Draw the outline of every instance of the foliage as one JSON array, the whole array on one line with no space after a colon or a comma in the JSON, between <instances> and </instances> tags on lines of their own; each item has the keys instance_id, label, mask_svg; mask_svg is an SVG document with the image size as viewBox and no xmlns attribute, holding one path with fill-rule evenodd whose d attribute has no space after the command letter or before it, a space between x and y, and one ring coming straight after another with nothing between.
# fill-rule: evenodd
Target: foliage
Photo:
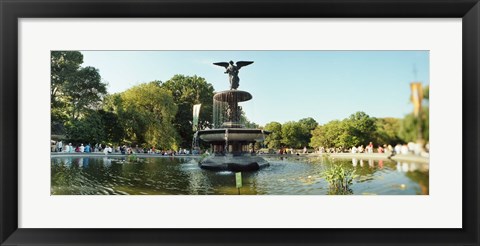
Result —
<instances>
[{"instance_id":1,"label":"foliage","mask_svg":"<svg viewBox=\"0 0 480 246\"><path fill-rule=\"evenodd\" d=\"M282 132L282 141L280 142L286 146L293 148L300 148L304 146L304 132L305 132L300 123L292 121L284 123L281 128Z\"/></svg>"},{"instance_id":2,"label":"foliage","mask_svg":"<svg viewBox=\"0 0 480 246\"><path fill-rule=\"evenodd\" d=\"M120 144L124 139L125 138L124 129L119 118L117 114L111 111L100 110L96 111L99 115L101 119L101 125L97 125L96 127L101 127L103 130L104 134L104 138L103 140L109 143L116 143Z\"/></svg>"},{"instance_id":3,"label":"foliage","mask_svg":"<svg viewBox=\"0 0 480 246\"><path fill-rule=\"evenodd\" d=\"M353 183L353 179L357 177L354 169L349 169L345 168L341 165L333 165L322 173L322 177L328 182L329 186L329 194L341 195L352 194L352 192L350 188Z\"/></svg>"},{"instance_id":4,"label":"foliage","mask_svg":"<svg viewBox=\"0 0 480 246\"><path fill-rule=\"evenodd\" d=\"M266 141L269 148L278 148L283 145L294 148L302 148L308 145L310 141L312 135L311 131L315 129L318 124L312 117L302 119L297 122L293 121L287 122L282 125L277 122L271 122L266 125L264 129L274 132L269 136L268 136Z\"/></svg>"},{"instance_id":5,"label":"foliage","mask_svg":"<svg viewBox=\"0 0 480 246\"><path fill-rule=\"evenodd\" d=\"M322 126L317 126L312 132L312 137L309 145L313 147L318 147L322 146L327 147L348 147L368 144L368 142L373 141L373 137L376 130L376 127L375 123L376 119L372 118L363 112L358 112L341 121L337 120L331 121Z\"/></svg>"},{"instance_id":6,"label":"foliage","mask_svg":"<svg viewBox=\"0 0 480 246\"><path fill-rule=\"evenodd\" d=\"M106 101L105 107L113 110L118 115L118 119L124 131L125 138L132 142L141 143L145 143L149 146L154 146L166 149L177 149L178 135L172 123L178 107L174 104L173 97L170 91L164 89L156 82L149 83L141 84L133 87L119 94L110 96Z\"/></svg>"},{"instance_id":7,"label":"foliage","mask_svg":"<svg viewBox=\"0 0 480 246\"><path fill-rule=\"evenodd\" d=\"M79 119L89 113L91 110L96 108L100 105L102 98L106 93L106 84L102 82L98 70L92 67L81 68L83 61L83 55L77 51L51 51L51 88L50 92L51 100L51 128L52 134L62 134L69 129L71 134L74 128L84 126L85 120ZM67 124L70 128L66 128Z\"/></svg>"},{"instance_id":8,"label":"foliage","mask_svg":"<svg viewBox=\"0 0 480 246\"><path fill-rule=\"evenodd\" d=\"M204 129L208 127L212 128L211 121L213 114L213 100L212 100L214 92L213 86L202 77L193 76L176 75L164 83L158 82L162 88L169 90L173 96L174 102L178 109L173 120L173 124L180 137L180 147L190 147L192 139L192 127L193 105L198 104L202 104L199 117L199 129Z\"/></svg>"},{"instance_id":9,"label":"foliage","mask_svg":"<svg viewBox=\"0 0 480 246\"><path fill-rule=\"evenodd\" d=\"M329 147L339 147L338 138L339 140L340 135L343 131L341 121L337 120L333 120L335 121L331 121L324 125L318 125L312 132L312 137L309 145L313 147L322 147L320 146Z\"/></svg>"},{"instance_id":10,"label":"foliage","mask_svg":"<svg viewBox=\"0 0 480 246\"><path fill-rule=\"evenodd\" d=\"M129 162L141 162L145 159L142 159L138 158L136 154L131 154L127 156L126 159Z\"/></svg>"},{"instance_id":11,"label":"foliage","mask_svg":"<svg viewBox=\"0 0 480 246\"><path fill-rule=\"evenodd\" d=\"M107 112L103 110L91 110L82 117L82 118L69 121L66 124L66 135L69 140L78 143L90 144L99 143L121 143L124 137L124 132L117 115L112 112Z\"/></svg>"},{"instance_id":12,"label":"foliage","mask_svg":"<svg viewBox=\"0 0 480 246\"><path fill-rule=\"evenodd\" d=\"M65 130L64 125L68 118L66 107L66 101L63 95L63 85L73 78L75 73L83 62L83 56L80 52L62 51L51 51L51 72L50 76L51 80L50 92L51 100L51 130L52 134L63 134Z\"/></svg>"},{"instance_id":13,"label":"foliage","mask_svg":"<svg viewBox=\"0 0 480 246\"><path fill-rule=\"evenodd\" d=\"M423 89L423 98L427 100L429 100L429 85L426 85Z\"/></svg>"},{"instance_id":14,"label":"foliage","mask_svg":"<svg viewBox=\"0 0 480 246\"><path fill-rule=\"evenodd\" d=\"M50 73L51 80L51 102L53 106L59 101L57 95L61 94L62 86L69 81L74 78L76 72L80 67L83 62L83 56L80 52L76 51L51 51L51 75Z\"/></svg>"},{"instance_id":15,"label":"foliage","mask_svg":"<svg viewBox=\"0 0 480 246\"><path fill-rule=\"evenodd\" d=\"M396 118L378 118L376 121L376 125L375 142L380 145L387 144L391 144L393 145L397 143L401 143L403 142L398 133L400 126L401 120Z\"/></svg>"},{"instance_id":16,"label":"foliage","mask_svg":"<svg viewBox=\"0 0 480 246\"><path fill-rule=\"evenodd\" d=\"M419 126L422 130L422 138L427 141L429 140L429 111L428 107L424 107L421 116L421 120L412 113L405 116L400 123L400 126L398 134L404 142L416 142L418 136Z\"/></svg>"},{"instance_id":17,"label":"foliage","mask_svg":"<svg viewBox=\"0 0 480 246\"><path fill-rule=\"evenodd\" d=\"M426 85L423 89L423 93L424 105L421 112L419 117L417 117L412 113L405 116L401 121L399 130L398 134L404 142L416 142L421 137L425 142L429 142L429 105L428 107L429 99L429 85ZM418 133L421 128L421 134Z\"/></svg>"},{"instance_id":18,"label":"foliage","mask_svg":"<svg viewBox=\"0 0 480 246\"><path fill-rule=\"evenodd\" d=\"M363 112L357 112L353 114L348 118L342 121L342 127L344 130L340 137L339 142L340 140L339 147L348 147L362 145L360 144L366 145L373 140L372 137L376 129L375 126L375 119L369 116Z\"/></svg>"},{"instance_id":19,"label":"foliage","mask_svg":"<svg viewBox=\"0 0 480 246\"><path fill-rule=\"evenodd\" d=\"M302 141L301 147L309 145L310 141L312 137L312 132L318 125L318 124L313 118L309 117L307 118L300 119L298 123L301 125L302 131L301 141Z\"/></svg>"},{"instance_id":20,"label":"foliage","mask_svg":"<svg viewBox=\"0 0 480 246\"><path fill-rule=\"evenodd\" d=\"M86 67L78 70L74 73L74 77L64 84L62 89L64 97L66 98L67 106L70 120L76 120L85 112L93 108L98 108L103 97L107 93L106 88L106 84L102 82L98 70L92 67Z\"/></svg>"},{"instance_id":21,"label":"foliage","mask_svg":"<svg viewBox=\"0 0 480 246\"><path fill-rule=\"evenodd\" d=\"M422 117L422 126L423 134L423 138L427 143L429 140L429 107L424 107Z\"/></svg>"},{"instance_id":22,"label":"foliage","mask_svg":"<svg viewBox=\"0 0 480 246\"><path fill-rule=\"evenodd\" d=\"M83 117L79 119L74 119L66 123L66 135L68 139L76 143L95 143L102 142L106 137L101 116L98 112L92 110Z\"/></svg>"},{"instance_id":23,"label":"foliage","mask_svg":"<svg viewBox=\"0 0 480 246\"><path fill-rule=\"evenodd\" d=\"M271 133L265 138L265 142L269 149L277 149L281 148L282 144L282 126L280 123L276 122L271 122L267 124L266 124L264 128L266 131L270 131Z\"/></svg>"},{"instance_id":24,"label":"foliage","mask_svg":"<svg viewBox=\"0 0 480 246\"><path fill-rule=\"evenodd\" d=\"M64 134L66 130L65 128L65 124L68 120L68 116L66 110L62 107L64 106L51 106L51 133L60 135Z\"/></svg>"}]
</instances>

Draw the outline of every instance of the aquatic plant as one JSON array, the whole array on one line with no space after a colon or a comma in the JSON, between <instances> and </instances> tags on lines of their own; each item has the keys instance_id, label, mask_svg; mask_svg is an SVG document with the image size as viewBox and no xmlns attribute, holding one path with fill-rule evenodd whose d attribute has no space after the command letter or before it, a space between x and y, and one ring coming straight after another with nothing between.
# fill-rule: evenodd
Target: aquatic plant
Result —
<instances>
[{"instance_id":1,"label":"aquatic plant","mask_svg":"<svg viewBox=\"0 0 480 246\"><path fill-rule=\"evenodd\" d=\"M138 158L137 157L135 154L132 154L127 156L127 161L129 162L133 162L137 161Z\"/></svg>"},{"instance_id":2,"label":"aquatic plant","mask_svg":"<svg viewBox=\"0 0 480 246\"><path fill-rule=\"evenodd\" d=\"M329 194L338 195L344 195L353 193L350 187L353 183L353 179L357 177L354 169L348 169L340 165L333 165L328 169L323 172L321 176L329 183Z\"/></svg>"},{"instance_id":3,"label":"aquatic plant","mask_svg":"<svg viewBox=\"0 0 480 246\"><path fill-rule=\"evenodd\" d=\"M200 160L198 161L201 161L208 157L209 156L211 155L207 153L204 153L200 155Z\"/></svg>"}]
</instances>

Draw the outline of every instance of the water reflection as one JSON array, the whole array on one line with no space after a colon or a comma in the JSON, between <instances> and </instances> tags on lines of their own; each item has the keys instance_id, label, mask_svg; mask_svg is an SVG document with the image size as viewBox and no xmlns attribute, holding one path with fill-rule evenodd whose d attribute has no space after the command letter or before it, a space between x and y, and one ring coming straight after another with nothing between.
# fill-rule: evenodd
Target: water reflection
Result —
<instances>
[{"instance_id":1,"label":"water reflection","mask_svg":"<svg viewBox=\"0 0 480 246\"><path fill-rule=\"evenodd\" d=\"M199 168L196 160L189 158L140 158L133 162L120 157L52 157L51 162L51 195L99 195L116 194L155 195L166 194L170 195L179 194L195 195L218 194L236 195L238 191L235 186L235 172L215 172L204 170ZM243 186L240 194L307 195L321 195L332 194L328 184L322 175L329 166L339 165L347 169L355 170L356 176L347 194L359 195L366 194L399 195L429 194L429 187L428 164L422 164L406 162L394 162L389 160L357 159L331 159L323 157L309 158L299 157L268 158L271 165L257 172L243 173Z\"/></svg>"}]
</instances>

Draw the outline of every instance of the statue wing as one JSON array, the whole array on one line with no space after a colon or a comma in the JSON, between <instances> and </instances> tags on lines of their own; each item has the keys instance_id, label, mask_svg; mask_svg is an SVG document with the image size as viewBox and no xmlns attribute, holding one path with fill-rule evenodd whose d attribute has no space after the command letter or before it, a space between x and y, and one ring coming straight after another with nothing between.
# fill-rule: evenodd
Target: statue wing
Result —
<instances>
[{"instance_id":1,"label":"statue wing","mask_svg":"<svg viewBox=\"0 0 480 246\"><path fill-rule=\"evenodd\" d=\"M236 64L239 70L242 66L243 67L249 65L255 62L251 61L239 61L237 62L236 63Z\"/></svg>"},{"instance_id":2,"label":"statue wing","mask_svg":"<svg viewBox=\"0 0 480 246\"><path fill-rule=\"evenodd\" d=\"M217 62L212 64L215 64L213 65L221 66L227 68L228 68L229 64L228 62Z\"/></svg>"}]
</instances>

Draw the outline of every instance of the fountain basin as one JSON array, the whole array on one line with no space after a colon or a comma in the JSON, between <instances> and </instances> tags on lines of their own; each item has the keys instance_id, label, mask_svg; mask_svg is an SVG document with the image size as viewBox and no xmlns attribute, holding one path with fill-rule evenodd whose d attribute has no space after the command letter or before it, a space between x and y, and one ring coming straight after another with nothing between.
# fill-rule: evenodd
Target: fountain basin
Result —
<instances>
[{"instance_id":1,"label":"fountain basin","mask_svg":"<svg viewBox=\"0 0 480 246\"><path fill-rule=\"evenodd\" d=\"M198 131L198 136L202 141L209 142L225 142L227 136L229 142L238 141L244 142L248 142L263 141L266 135L270 134L270 132L259 129L239 128L222 128L218 129L214 129L204 130ZM228 134L227 132L228 129Z\"/></svg>"},{"instance_id":2,"label":"fountain basin","mask_svg":"<svg viewBox=\"0 0 480 246\"><path fill-rule=\"evenodd\" d=\"M261 157L254 155L244 154L239 156L237 155L225 154L227 155L211 155L200 161L200 167L209 170L218 171L222 171L226 170L235 172L240 171L255 171L267 166L269 166L269 164L266 160Z\"/></svg>"},{"instance_id":3,"label":"fountain basin","mask_svg":"<svg viewBox=\"0 0 480 246\"><path fill-rule=\"evenodd\" d=\"M217 101L226 102L233 102L231 101L238 102L242 102L247 101L252 99L252 95L248 92L239 90L228 90L226 91L222 91L215 94L213 98Z\"/></svg>"}]
</instances>

